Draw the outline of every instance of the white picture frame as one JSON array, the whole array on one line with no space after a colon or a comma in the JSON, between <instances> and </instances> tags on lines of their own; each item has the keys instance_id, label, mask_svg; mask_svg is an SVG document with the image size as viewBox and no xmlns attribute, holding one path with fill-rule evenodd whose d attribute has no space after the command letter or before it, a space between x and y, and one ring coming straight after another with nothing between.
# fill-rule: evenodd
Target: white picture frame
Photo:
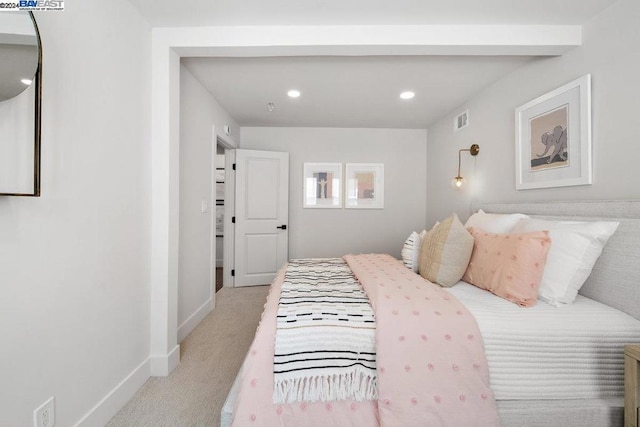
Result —
<instances>
[{"instance_id":1,"label":"white picture frame","mask_svg":"<svg viewBox=\"0 0 640 427\"><path fill-rule=\"evenodd\" d=\"M346 163L345 193L345 207L351 209L384 209L384 164L380 163Z\"/></svg>"},{"instance_id":2,"label":"white picture frame","mask_svg":"<svg viewBox=\"0 0 640 427\"><path fill-rule=\"evenodd\" d=\"M585 75L537 98L515 109L516 133L516 190L522 190L592 184L591 100L591 75Z\"/></svg>"},{"instance_id":3,"label":"white picture frame","mask_svg":"<svg viewBox=\"0 0 640 427\"><path fill-rule=\"evenodd\" d=\"M305 162L303 169L303 208L338 209L342 208L342 163L321 163Z\"/></svg>"}]
</instances>

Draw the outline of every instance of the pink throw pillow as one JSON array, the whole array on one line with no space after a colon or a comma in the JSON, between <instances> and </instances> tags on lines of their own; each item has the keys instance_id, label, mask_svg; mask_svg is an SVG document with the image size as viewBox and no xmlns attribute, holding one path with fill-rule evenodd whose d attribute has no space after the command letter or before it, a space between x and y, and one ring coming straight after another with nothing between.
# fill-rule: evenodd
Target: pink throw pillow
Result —
<instances>
[{"instance_id":1,"label":"pink throw pillow","mask_svg":"<svg viewBox=\"0 0 640 427\"><path fill-rule=\"evenodd\" d=\"M474 238L474 247L469 265L463 277L465 281L524 307L529 307L536 304L538 292L551 242L547 231L540 231L517 234L502 234L490 233L478 228L470 227L469 231Z\"/></svg>"}]
</instances>

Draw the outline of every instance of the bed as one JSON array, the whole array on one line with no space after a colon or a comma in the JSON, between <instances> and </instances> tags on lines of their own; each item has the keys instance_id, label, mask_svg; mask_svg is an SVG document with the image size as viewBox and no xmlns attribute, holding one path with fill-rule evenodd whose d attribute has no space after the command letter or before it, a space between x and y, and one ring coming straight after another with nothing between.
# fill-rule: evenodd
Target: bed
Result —
<instances>
[{"instance_id":1,"label":"bed","mask_svg":"<svg viewBox=\"0 0 640 427\"><path fill-rule=\"evenodd\" d=\"M614 220L620 223L608 241L574 303L560 309L541 303L530 308L522 309L487 292L462 282L445 291L460 300L475 317L483 338L492 390L501 426L623 426L623 347L625 343L640 342L640 231L640 201L591 201L587 202L571 202L478 204L473 210L481 209L489 213L523 213L535 218L588 221ZM232 426L234 408L238 407L237 397L241 388L255 386L247 376L251 363L251 351L230 392L221 414L221 426ZM378 402L372 402L369 417L356 418L346 410L344 424L335 421L335 425L377 425L379 421L375 414ZM550 356L549 347L562 348L560 352ZM527 328L529 334L523 339L519 334ZM560 345L570 336L572 345ZM539 322L539 318L546 319L546 324ZM264 319L259 329L265 329ZM252 425L238 422L235 425ZM353 403L346 408L354 409ZM275 425L296 425L284 423Z\"/></svg>"}]
</instances>

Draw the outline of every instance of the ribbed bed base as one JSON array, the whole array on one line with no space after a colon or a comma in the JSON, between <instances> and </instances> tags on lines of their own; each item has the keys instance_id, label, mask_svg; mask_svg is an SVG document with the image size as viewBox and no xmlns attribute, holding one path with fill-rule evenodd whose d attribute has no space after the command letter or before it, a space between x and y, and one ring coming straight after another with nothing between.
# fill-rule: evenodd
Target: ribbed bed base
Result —
<instances>
[{"instance_id":1,"label":"ribbed bed base","mask_svg":"<svg viewBox=\"0 0 640 427\"><path fill-rule=\"evenodd\" d=\"M622 398L616 399L553 400L505 401L497 401L502 427L546 427L550 426L577 427L622 427L624 420L624 407Z\"/></svg>"},{"instance_id":2,"label":"ribbed bed base","mask_svg":"<svg viewBox=\"0 0 640 427\"><path fill-rule=\"evenodd\" d=\"M240 375L238 374L235 379L224 403L221 412L221 427L231 427L233 416L233 410L235 405L235 401L238 395L240 382ZM242 372L242 367L239 371Z\"/></svg>"},{"instance_id":3,"label":"ribbed bed base","mask_svg":"<svg viewBox=\"0 0 640 427\"><path fill-rule=\"evenodd\" d=\"M501 401L497 402L502 427L547 427L551 426L574 427L622 427L624 418L624 405L622 397L611 399L546 400ZM221 427L231 427L234 404L238 394L239 376L237 376L224 404L221 413Z\"/></svg>"}]
</instances>

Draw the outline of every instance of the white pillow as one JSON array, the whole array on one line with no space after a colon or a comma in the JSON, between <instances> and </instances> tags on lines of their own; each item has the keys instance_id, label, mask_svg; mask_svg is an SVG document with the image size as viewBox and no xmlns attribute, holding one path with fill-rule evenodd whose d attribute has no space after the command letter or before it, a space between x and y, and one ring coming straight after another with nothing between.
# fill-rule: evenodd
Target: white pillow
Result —
<instances>
[{"instance_id":1,"label":"white pillow","mask_svg":"<svg viewBox=\"0 0 640 427\"><path fill-rule=\"evenodd\" d=\"M419 270L419 258L420 250L422 239L426 233L426 230L424 230L419 234L414 231L410 235L405 242L402 249L401 254L403 262L407 267L417 273Z\"/></svg>"},{"instance_id":2,"label":"white pillow","mask_svg":"<svg viewBox=\"0 0 640 427\"><path fill-rule=\"evenodd\" d=\"M531 231L548 230L551 244L539 291L539 299L555 306L572 303L575 299L578 292L590 274L608 239L614 233L618 226L619 222L602 222L555 221L535 219L522 219L512 231L518 233Z\"/></svg>"},{"instance_id":3,"label":"white pillow","mask_svg":"<svg viewBox=\"0 0 640 427\"><path fill-rule=\"evenodd\" d=\"M465 228L473 227L481 229L487 232L499 234L510 233L521 219L530 218L526 215L517 213L513 214L488 214L481 209L476 213L475 213L469 218L465 224Z\"/></svg>"}]
</instances>

